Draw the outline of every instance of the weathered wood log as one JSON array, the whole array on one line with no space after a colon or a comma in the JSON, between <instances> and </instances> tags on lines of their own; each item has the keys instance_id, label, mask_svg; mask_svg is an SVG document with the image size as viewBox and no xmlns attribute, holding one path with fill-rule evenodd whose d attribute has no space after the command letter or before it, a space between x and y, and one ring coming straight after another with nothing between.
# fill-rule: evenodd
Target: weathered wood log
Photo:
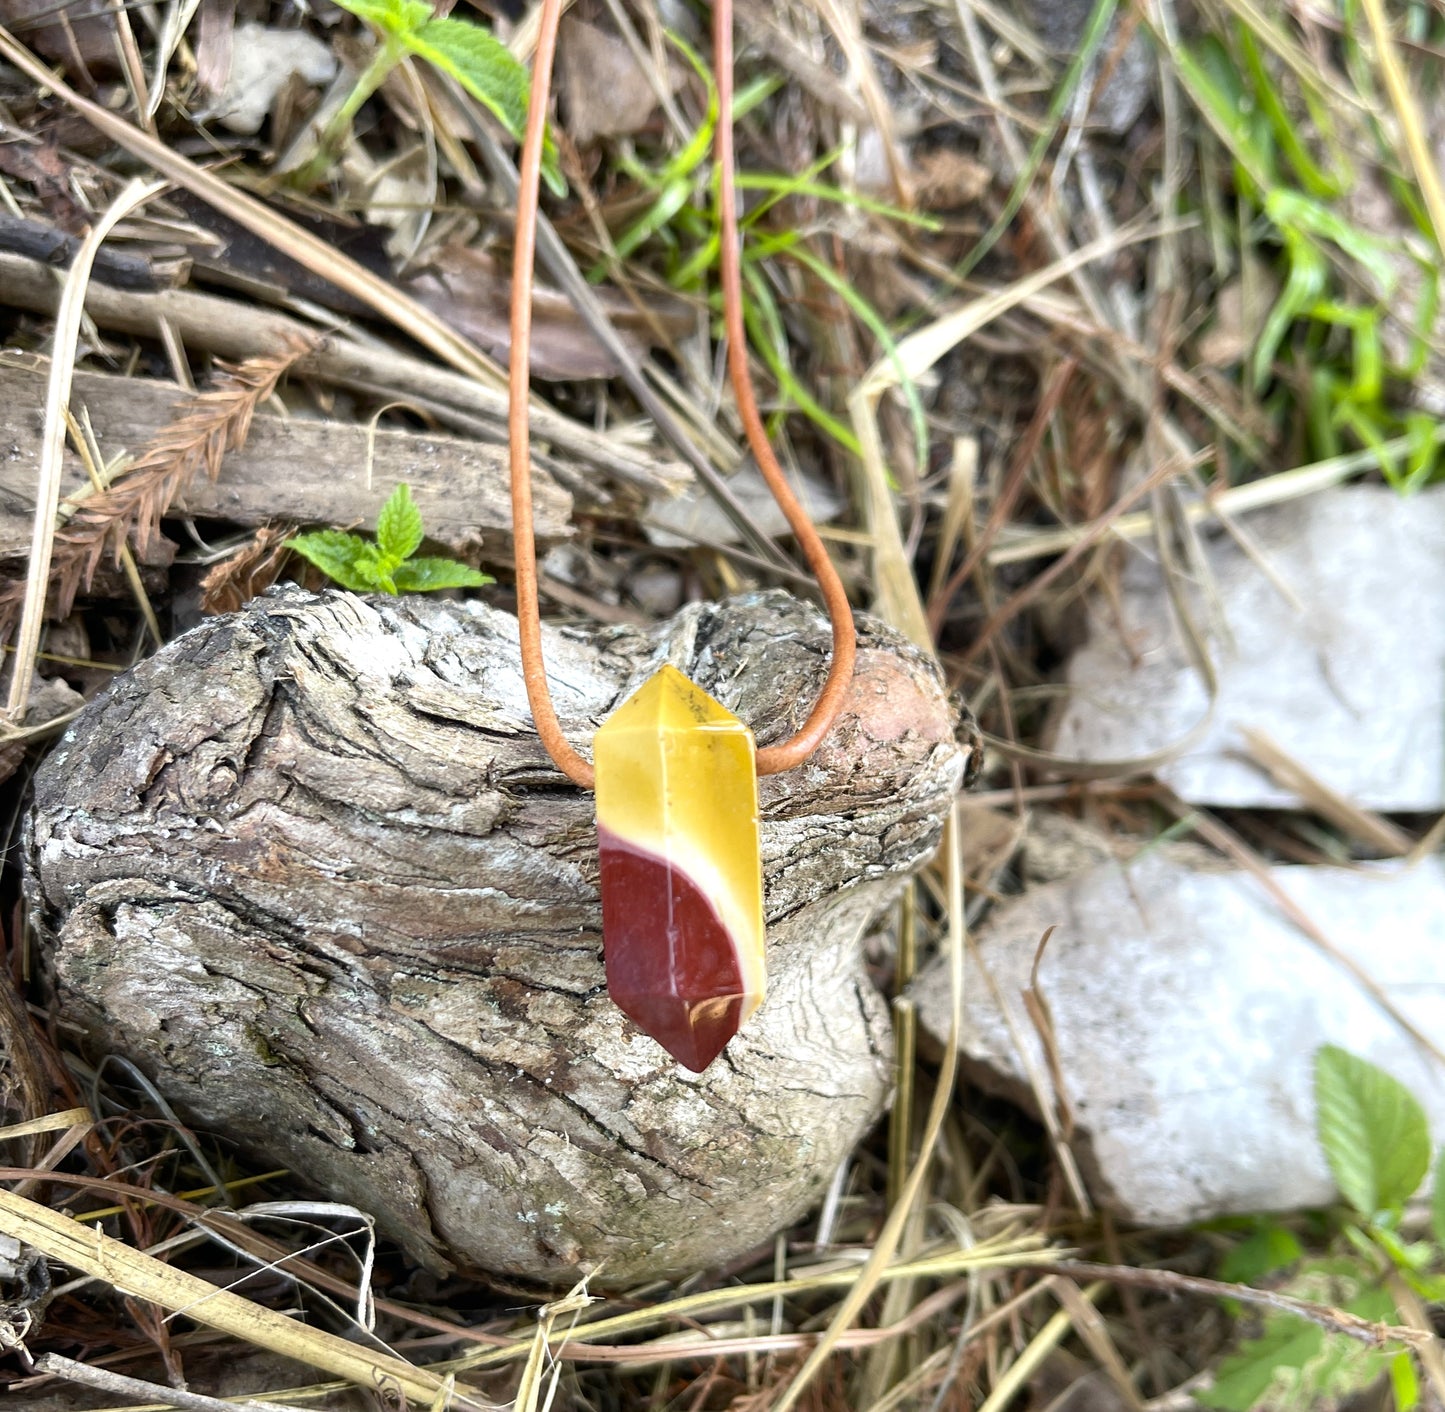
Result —
<instances>
[{"instance_id":1,"label":"weathered wood log","mask_svg":"<svg viewBox=\"0 0 1445 1412\"><path fill-rule=\"evenodd\" d=\"M398 482L407 481L422 512L429 537L453 549L468 549L481 538L491 545L510 544L512 519L505 447L447 436L263 414L254 417L245 446L228 454L217 482L199 475L172 512L254 526L278 520L374 528L377 513ZM0 506L0 559L29 552L42 433L48 362L14 354L0 368ZM187 394L177 383L84 371L76 373L70 406L88 414L103 454L137 453L172 420ZM538 537L556 541L570 536L571 498L541 466L533 465ZM70 453L61 492L70 495L89 483L78 457Z\"/></svg>"},{"instance_id":2,"label":"weathered wood log","mask_svg":"<svg viewBox=\"0 0 1445 1412\"><path fill-rule=\"evenodd\" d=\"M515 619L482 604L313 596L290 587L178 638L91 705L37 772L29 842L30 896L59 1004L99 1048L130 1056L191 1119L368 1210L419 1262L564 1282L604 1261L608 1281L716 1265L805 1212L884 1101L890 1072L887 1010L860 966L862 930L934 848L967 758L934 664L888 630L864 621L854 690L839 722L807 767L761 781L770 999L704 1076L686 1073L608 1002L603 983L592 801L556 773L533 731L520 675ZM822 680L830 639L820 614L779 592L690 607L658 628L547 629L545 648L561 723L578 742L665 660L681 668L753 726L764 744L795 730Z\"/></svg>"}]
</instances>

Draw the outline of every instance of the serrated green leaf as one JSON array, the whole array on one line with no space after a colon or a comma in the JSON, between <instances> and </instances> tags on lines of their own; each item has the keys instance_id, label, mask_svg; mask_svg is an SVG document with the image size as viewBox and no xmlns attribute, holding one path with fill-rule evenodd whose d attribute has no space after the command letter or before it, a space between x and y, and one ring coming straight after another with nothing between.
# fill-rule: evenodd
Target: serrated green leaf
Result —
<instances>
[{"instance_id":1,"label":"serrated green leaf","mask_svg":"<svg viewBox=\"0 0 1445 1412\"><path fill-rule=\"evenodd\" d=\"M342 587L359 592L371 591L377 587L374 564L375 547L357 536L333 529L296 536L289 541L289 547L301 555Z\"/></svg>"},{"instance_id":2,"label":"serrated green leaf","mask_svg":"<svg viewBox=\"0 0 1445 1412\"><path fill-rule=\"evenodd\" d=\"M399 483L386 501L378 515L376 542L381 557L393 566L410 557L420 545L424 536L423 517L412 499L407 483Z\"/></svg>"},{"instance_id":3,"label":"serrated green leaf","mask_svg":"<svg viewBox=\"0 0 1445 1412\"><path fill-rule=\"evenodd\" d=\"M513 138L520 141L525 127L530 86L529 73L500 41L482 27L449 17L435 18L401 37L408 48L459 81L470 94L488 108ZM566 184L561 175L554 143L548 135L544 139L542 174L554 194L566 194Z\"/></svg>"},{"instance_id":4,"label":"serrated green leaf","mask_svg":"<svg viewBox=\"0 0 1445 1412\"><path fill-rule=\"evenodd\" d=\"M502 43L482 27L458 19L444 17L431 19L407 38L409 48L459 80L465 88L487 106L515 139L520 137L525 125L529 86L528 72Z\"/></svg>"},{"instance_id":5,"label":"serrated green leaf","mask_svg":"<svg viewBox=\"0 0 1445 1412\"><path fill-rule=\"evenodd\" d=\"M1433 1187L1431 1208L1433 1229L1436 1241L1445 1250L1445 1147L1442 1147L1436 1166Z\"/></svg>"},{"instance_id":6,"label":"serrated green leaf","mask_svg":"<svg viewBox=\"0 0 1445 1412\"><path fill-rule=\"evenodd\" d=\"M1358 1213L1370 1219L1385 1213L1398 1213L1423 1180L1430 1161L1428 1122L1421 1106L1404 1085L1368 1061L1330 1044L1316 1052L1315 1083L1318 1137L1341 1195Z\"/></svg>"},{"instance_id":7,"label":"serrated green leaf","mask_svg":"<svg viewBox=\"0 0 1445 1412\"><path fill-rule=\"evenodd\" d=\"M1266 1320L1263 1333L1255 1338L1244 1340L1237 1351L1223 1360L1216 1371L1211 1388L1194 1391L1195 1400L1206 1406L1233 1412L1249 1412L1262 1403L1277 1381L1286 1381L1319 1356L1325 1337L1322 1329L1300 1318L1283 1314L1273 1314Z\"/></svg>"},{"instance_id":8,"label":"serrated green leaf","mask_svg":"<svg viewBox=\"0 0 1445 1412\"><path fill-rule=\"evenodd\" d=\"M1269 1312L1260 1335L1243 1340L1236 1351L1220 1362L1211 1388L1193 1393L1199 1403L1231 1412L1325 1412L1373 1382L1389 1365L1395 1350L1374 1348L1342 1335L1328 1335L1318 1326L1286 1312ZM1318 1261L1303 1268L1285 1287L1284 1293L1341 1307L1363 1318L1385 1322L1396 1316L1389 1294L1379 1289L1362 1289L1366 1279L1366 1268L1353 1260Z\"/></svg>"},{"instance_id":9,"label":"serrated green leaf","mask_svg":"<svg viewBox=\"0 0 1445 1412\"><path fill-rule=\"evenodd\" d=\"M408 559L394 570L393 577L399 592L424 592L447 588L478 587L493 582L491 577L471 567L443 558Z\"/></svg>"},{"instance_id":10,"label":"serrated green leaf","mask_svg":"<svg viewBox=\"0 0 1445 1412\"><path fill-rule=\"evenodd\" d=\"M420 0L336 0L341 7L390 35L401 36L426 24L432 14L431 7Z\"/></svg>"}]
</instances>

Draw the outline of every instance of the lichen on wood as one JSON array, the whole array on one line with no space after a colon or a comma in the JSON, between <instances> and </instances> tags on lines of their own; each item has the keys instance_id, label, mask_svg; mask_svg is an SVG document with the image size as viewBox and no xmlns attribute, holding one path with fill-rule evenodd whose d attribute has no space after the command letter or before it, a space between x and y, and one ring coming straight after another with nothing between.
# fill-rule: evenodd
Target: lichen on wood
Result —
<instances>
[{"instance_id":1,"label":"lichen on wood","mask_svg":"<svg viewBox=\"0 0 1445 1412\"><path fill-rule=\"evenodd\" d=\"M365 1209L421 1263L563 1283L605 1261L604 1280L716 1266L805 1212L884 1103L891 1067L886 1007L861 967L863 930L933 850L968 757L932 660L865 619L852 695L838 724L806 767L761 781L771 991L762 1009L705 1075L691 1076L626 1021L604 993L592 801L558 775L530 726L513 618L483 604L310 595L289 587L178 638L94 701L38 771L28 840L29 892L58 1005L98 1049L128 1055L191 1120ZM578 743L663 661L677 666L756 729L761 744L791 734L806 713L827 665L828 624L815 610L775 591L692 608L653 628L547 629L544 645L560 720Z\"/></svg>"}]
</instances>

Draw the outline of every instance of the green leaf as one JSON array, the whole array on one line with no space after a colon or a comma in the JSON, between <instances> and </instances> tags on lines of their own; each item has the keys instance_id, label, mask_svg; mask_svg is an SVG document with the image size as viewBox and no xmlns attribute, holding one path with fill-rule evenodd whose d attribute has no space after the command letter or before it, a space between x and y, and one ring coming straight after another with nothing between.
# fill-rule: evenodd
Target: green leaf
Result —
<instances>
[{"instance_id":1,"label":"green leaf","mask_svg":"<svg viewBox=\"0 0 1445 1412\"><path fill-rule=\"evenodd\" d=\"M525 127L530 83L528 72L502 43L485 29L456 18L435 18L401 37L409 49L456 79L474 97L488 108L514 139L520 140ZM558 168L556 148L549 136L544 139L542 174L553 193L563 195L567 188Z\"/></svg>"},{"instance_id":2,"label":"green leaf","mask_svg":"<svg viewBox=\"0 0 1445 1412\"><path fill-rule=\"evenodd\" d=\"M491 577L471 567L443 558L410 559L396 567L392 576L399 592L423 592L448 588L477 587L493 582Z\"/></svg>"},{"instance_id":3,"label":"green leaf","mask_svg":"<svg viewBox=\"0 0 1445 1412\"><path fill-rule=\"evenodd\" d=\"M1430 1161L1428 1122L1420 1104L1402 1084L1379 1068L1336 1046L1326 1045L1317 1052L1314 1069L1318 1136L1336 1183L1347 1202L1361 1215L1372 1219L1384 1213L1397 1213L1422 1182Z\"/></svg>"},{"instance_id":4,"label":"green leaf","mask_svg":"<svg viewBox=\"0 0 1445 1412\"><path fill-rule=\"evenodd\" d=\"M420 0L337 0L342 8L373 25L385 34L400 37L426 24L432 15L431 7Z\"/></svg>"},{"instance_id":5,"label":"green leaf","mask_svg":"<svg viewBox=\"0 0 1445 1412\"><path fill-rule=\"evenodd\" d=\"M1260 1336L1243 1341L1238 1350L1220 1363L1210 1388L1193 1392L1195 1399L1206 1406L1236 1412L1248 1412L1262 1403L1279 1376L1300 1372L1321 1354L1325 1333L1317 1326L1292 1315L1274 1314L1266 1320L1264 1331Z\"/></svg>"},{"instance_id":6,"label":"green leaf","mask_svg":"<svg viewBox=\"0 0 1445 1412\"><path fill-rule=\"evenodd\" d=\"M1442 1148L1436 1165L1431 1207L1433 1231L1437 1242L1445 1249L1445 1147Z\"/></svg>"},{"instance_id":7,"label":"green leaf","mask_svg":"<svg viewBox=\"0 0 1445 1412\"><path fill-rule=\"evenodd\" d=\"M1411 1412L1420 1404L1420 1387L1412 1356L1407 1352L1395 1354L1390 1363L1390 1372L1395 1412Z\"/></svg>"},{"instance_id":8,"label":"green leaf","mask_svg":"<svg viewBox=\"0 0 1445 1412\"><path fill-rule=\"evenodd\" d=\"M296 536L289 541L289 546L341 586L352 591L365 592L374 590L377 586L374 546L357 536L333 529Z\"/></svg>"},{"instance_id":9,"label":"green leaf","mask_svg":"<svg viewBox=\"0 0 1445 1412\"><path fill-rule=\"evenodd\" d=\"M1200 1404L1233 1412L1323 1412L1371 1384L1390 1364L1395 1350L1376 1349L1343 1335L1327 1335L1323 1329L1292 1314L1272 1311L1265 1317L1261 1334L1242 1341L1237 1349L1218 1364L1212 1388L1193 1393ZM1379 1289L1362 1289L1367 1276L1363 1265L1347 1259L1317 1262L1304 1268L1284 1289L1290 1295L1342 1307L1363 1318L1387 1322L1396 1316L1389 1294Z\"/></svg>"},{"instance_id":10,"label":"green leaf","mask_svg":"<svg viewBox=\"0 0 1445 1412\"><path fill-rule=\"evenodd\" d=\"M411 497L407 483L399 483L379 512L376 539L379 553L394 566L412 555L420 545L424 536L424 528L421 514Z\"/></svg>"},{"instance_id":11,"label":"green leaf","mask_svg":"<svg viewBox=\"0 0 1445 1412\"><path fill-rule=\"evenodd\" d=\"M1303 1258L1304 1253L1300 1242L1289 1229L1270 1222L1261 1226L1227 1253L1221 1262L1217 1276L1222 1282L1250 1284L1269 1274L1295 1264Z\"/></svg>"}]
</instances>

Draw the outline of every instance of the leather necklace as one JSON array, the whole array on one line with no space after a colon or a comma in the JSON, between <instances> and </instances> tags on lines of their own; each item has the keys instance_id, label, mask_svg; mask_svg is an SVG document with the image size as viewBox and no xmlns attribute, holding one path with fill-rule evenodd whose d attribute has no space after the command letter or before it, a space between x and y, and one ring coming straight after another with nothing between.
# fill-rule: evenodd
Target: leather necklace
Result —
<instances>
[{"instance_id":1,"label":"leather necklace","mask_svg":"<svg viewBox=\"0 0 1445 1412\"><path fill-rule=\"evenodd\" d=\"M831 621L833 652L827 679L801 730L781 743L757 749L750 728L675 668L665 666L609 716L594 736L591 763L567 741L556 718L543 661L531 505L528 399L533 269L545 118L562 0L543 0L520 168L513 269L509 379L509 442L519 628L524 679L538 735L557 767L578 786L596 792L604 953L609 994L622 1011L684 1066L699 1073L717 1056L763 999L765 988L764 930L757 779L801 766L819 745L841 710L853 673L857 639L846 592L805 509L797 501L769 444L750 381L742 307L732 124L732 0L714 3L714 61L719 108L714 150L719 173L719 259L730 379L750 449L817 579Z\"/></svg>"}]
</instances>

